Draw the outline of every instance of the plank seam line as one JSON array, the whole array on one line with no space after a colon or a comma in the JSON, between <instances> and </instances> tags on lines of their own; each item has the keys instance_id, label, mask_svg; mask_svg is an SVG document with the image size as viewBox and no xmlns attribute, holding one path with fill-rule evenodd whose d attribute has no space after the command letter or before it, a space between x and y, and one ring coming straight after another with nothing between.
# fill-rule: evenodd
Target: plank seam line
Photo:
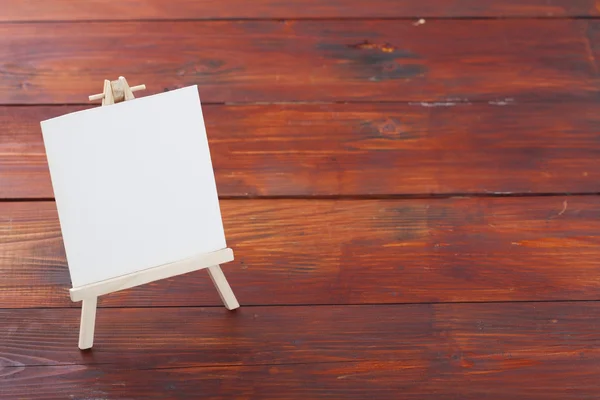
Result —
<instances>
[{"instance_id":1,"label":"plank seam line","mask_svg":"<svg viewBox=\"0 0 600 400\"><path fill-rule=\"evenodd\" d=\"M38 19L24 20L0 20L0 24L10 25L11 24L85 24L96 23L100 24L107 23L154 23L197 22L270 22L303 21L331 22L340 21L413 21L421 18L432 21L495 21L518 20L546 20L550 21L563 20L595 20L600 19L600 15L561 15L557 16L543 15L532 16L520 15L476 16L429 16L425 14L421 15L388 17L384 16L362 17L271 17L264 18L244 17L188 18L165 18L113 19L81 19L63 20L59 19L53 20L42 20Z\"/></svg>"},{"instance_id":2,"label":"plank seam line","mask_svg":"<svg viewBox=\"0 0 600 400\"><path fill-rule=\"evenodd\" d=\"M565 99L557 96L553 96L546 98L532 98L521 100L518 99L511 103L505 105L493 104L500 98L510 97L510 94L499 96L493 96L485 99L479 98L466 101L461 101L451 105L439 105L435 104L449 102L453 98L423 99L391 100L338 100L322 101L318 100L310 101L294 100L272 101L250 101L246 102L228 101L203 101L202 106L274 106L285 105L292 106L315 105L403 105L416 107L437 108L446 109L444 108L462 107L473 105L486 105L490 107L515 107L521 105L532 105L565 104ZM0 103L0 107L10 108L15 107L94 107L100 105L96 103L72 102L59 102L57 103ZM569 104L589 103L592 100L588 98L567 98Z\"/></svg>"},{"instance_id":3,"label":"plank seam line","mask_svg":"<svg viewBox=\"0 0 600 400\"><path fill-rule=\"evenodd\" d=\"M311 304L309 303L285 304L242 304L242 308L249 308L306 307L382 307L391 306L400 307L404 306L431 305L445 305L449 306L456 305L482 305L505 304L530 304L553 303L600 303L600 298L596 299L562 299L558 300L554 299L550 300L503 300L481 301L432 302L415 302L393 303L318 303ZM170 305L148 306L98 306L99 309L132 310L184 308L212 309L215 308L222 308L223 306L219 304L213 305ZM27 307L25 308L13 307L0 308L0 311L55 310L79 310L80 307L73 306L71 307L60 306L56 307Z\"/></svg>"},{"instance_id":4,"label":"plank seam line","mask_svg":"<svg viewBox=\"0 0 600 400\"><path fill-rule=\"evenodd\" d=\"M563 192L549 193L490 192L490 193L480 192L482 193L451 193L429 194L377 194L373 195L369 194L335 195L301 195L297 196L293 195L269 196L219 196L219 200L323 200L427 200L461 198L521 198L544 197L573 197L584 196L588 197L599 196L600 192L579 192L567 193Z\"/></svg>"},{"instance_id":5,"label":"plank seam line","mask_svg":"<svg viewBox=\"0 0 600 400\"><path fill-rule=\"evenodd\" d=\"M582 192L566 193L562 192L552 193L526 193L492 192L490 193L453 193L431 194L385 194L373 195L369 194L345 195L268 195L263 196L259 195L220 195L218 200L227 201L268 200L313 200L352 201L381 200L446 200L451 199L490 198L524 198L547 197L591 197L600 196L600 192ZM27 198L0 198L0 203L55 202L54 197Z\"/></svg>"}]
</instances>

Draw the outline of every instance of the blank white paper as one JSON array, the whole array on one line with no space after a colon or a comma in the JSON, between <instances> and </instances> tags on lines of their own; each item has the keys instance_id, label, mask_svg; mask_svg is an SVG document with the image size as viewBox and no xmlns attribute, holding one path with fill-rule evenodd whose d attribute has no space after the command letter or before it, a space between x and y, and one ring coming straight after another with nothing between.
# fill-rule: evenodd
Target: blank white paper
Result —
<instances>
[{"instance_id":1,"label":"blank white paper","mask_svg":"<svg viewBox=\"0 0 600 400\"><path fill-rule=\"evenodd\" d=\"M73 113L44 121L41 125L72 284L78 287L173 262L226 247L217 191L197 85L112 105Z\"/></svg>"}]
</instances>

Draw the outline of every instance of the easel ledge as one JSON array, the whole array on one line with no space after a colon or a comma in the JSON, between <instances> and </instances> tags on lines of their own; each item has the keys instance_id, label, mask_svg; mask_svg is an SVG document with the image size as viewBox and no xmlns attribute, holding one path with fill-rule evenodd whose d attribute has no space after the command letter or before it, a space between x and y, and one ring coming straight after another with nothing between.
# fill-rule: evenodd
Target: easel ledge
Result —
<instances>
[{"instance_id":1,"label":"easel ledge","mask_svg":"<svg viewBox=\"0 0 600 400\"><path fill-rule=\"evenodd\" d=\"M214 266L234 260L233 250L230 248L226 248L214 252L203 254L180 261L163 265L95 283L70 289L70 296L72 301L76 302L114 292L126 289L167 278Z\"/></svg>"}]
</instances>

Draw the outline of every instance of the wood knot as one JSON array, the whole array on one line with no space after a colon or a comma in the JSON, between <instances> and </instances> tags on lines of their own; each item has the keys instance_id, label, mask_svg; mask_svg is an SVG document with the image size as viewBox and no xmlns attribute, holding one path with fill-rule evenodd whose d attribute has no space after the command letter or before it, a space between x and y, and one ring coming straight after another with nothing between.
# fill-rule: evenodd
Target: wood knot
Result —
<instances>
[{"instance_id":1,"label":"wood knot","mask_svg":"<svg viewBox=\"0 0 600 400\"><path fill-rule=\"evenodd\" d=\"M380 123L381 124L378 124L379 131L382 135L389 136L394 136L401 133L400 130L400 122L396 119L392 118L388 118Z\"/></svg>"}]
</instances>

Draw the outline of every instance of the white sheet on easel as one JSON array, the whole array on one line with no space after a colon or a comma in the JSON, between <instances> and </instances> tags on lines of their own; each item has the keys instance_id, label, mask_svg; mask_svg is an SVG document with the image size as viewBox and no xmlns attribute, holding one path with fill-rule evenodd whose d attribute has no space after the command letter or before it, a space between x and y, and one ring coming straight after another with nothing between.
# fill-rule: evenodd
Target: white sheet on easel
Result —
<instances>
[{"instance_id":1,"label":"white sheet on easel","mask_svg":"<svg viewBox=\"0 0 600 400\"><path fill-rule=\"evenodd\" d=\"M42 122L42 129L72 284L77 287L184 259L192 256L225 248L226 244L213 170L197 86L177 90L108 106L72 113Z\"/></svg>"}]
</instances>

